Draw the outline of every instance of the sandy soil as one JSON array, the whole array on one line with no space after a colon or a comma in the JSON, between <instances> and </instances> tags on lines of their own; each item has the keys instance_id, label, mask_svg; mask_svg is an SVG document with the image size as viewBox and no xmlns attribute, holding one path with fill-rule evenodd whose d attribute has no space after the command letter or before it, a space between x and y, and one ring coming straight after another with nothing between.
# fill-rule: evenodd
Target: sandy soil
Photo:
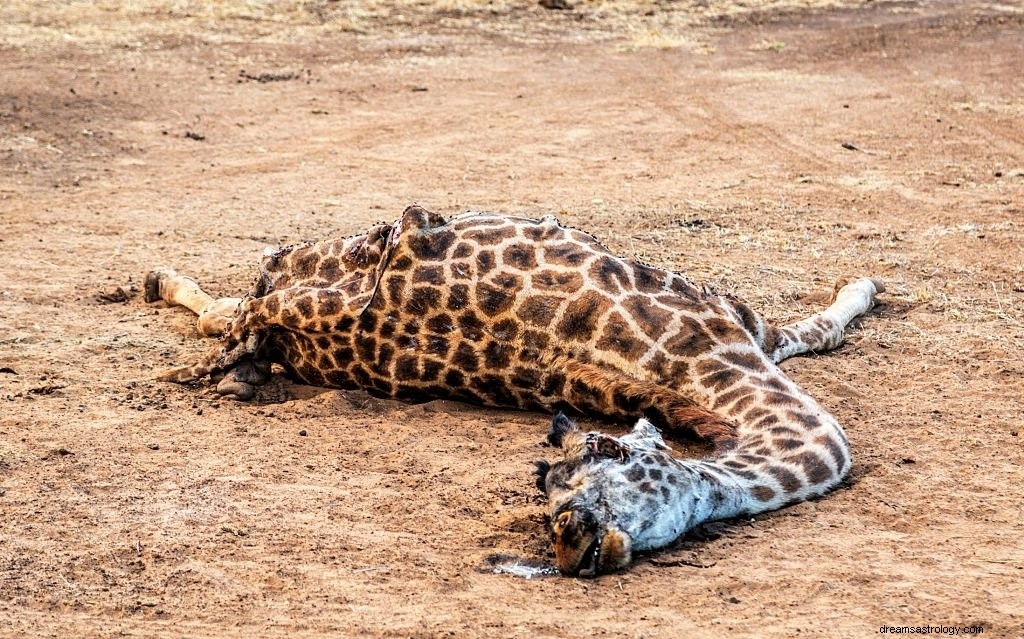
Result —
<instances>
[{"instance_id":1,"label":"sandy soil","mask_svg":"<svg viewBox=\"0 0 1024 639\"><path fill-rule=\"evenodd\" d=\"M1024 398L1024 7L1018 2L642 4L581 3L572 11L549 11L529 3L366 3L296 3L276 14L253 2L217 3L220 14L186 3L148 2L132 13L107 5L11 1L0 12L0 636L682 637L701 629L743 636L872 636L884 625L982 625L986 636L1024 636L1024 484L1021 480ZM154 373L206 351L186 310L144 304L137 290L147 269L167 265L196 276L216 295L245 291L264 247L354 232L415 202L447 214L481 208L537 217L548 212L593 232L622 254L634 253L745 297L775 321L791 320L817 310L838 275L870 274L888 282L883 305L854 326L847 344L831 355L790 360L784 368L840 417L854 446L855 466L849 484L825 498L754 519L709 525L623 573L590 581L493 575L489 561L496 553L549 562L543 505L530 477L530 462L552 452L541 445L548 417L438 402L415 406L275 381L251 404L217 401L208 390L152 382Z\"/></svg>"}]
</instances>

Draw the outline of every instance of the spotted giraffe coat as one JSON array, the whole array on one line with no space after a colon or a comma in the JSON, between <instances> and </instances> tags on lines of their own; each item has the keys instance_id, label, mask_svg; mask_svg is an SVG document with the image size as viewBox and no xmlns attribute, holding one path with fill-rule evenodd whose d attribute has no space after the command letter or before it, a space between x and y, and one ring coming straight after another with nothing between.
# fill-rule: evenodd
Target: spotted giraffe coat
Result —
<instances>
[{"instance_id":1,"label":"spotted giraffe coat","mask_svg":"<svg viewBox=\"0 0 1024 639\"><path fill-rule=\"evenodd\" d=\"M735 439L734 419L713 410L713 399L752 369L764 366L760 359L740 351L702 359L721 345L747 344L762 353L786 337L737 300L695 286L678 274L615 255L589 234L562 226L552 217L534 220L484 213L465 214L449 220L413 205L395 223L375 225L366 233L342 239L287 247L264 257L255 287L241 303L219 347L199 363L173 372L165 378L183 382L222 370L247 357L281 364L292 377L312 385L364 390L373 395L408 400L448 398L486 405L548 411L569 410L616 419L631 419L643 413L663 427L691 431L725 448Z\"/></svg>"}]
</instances>

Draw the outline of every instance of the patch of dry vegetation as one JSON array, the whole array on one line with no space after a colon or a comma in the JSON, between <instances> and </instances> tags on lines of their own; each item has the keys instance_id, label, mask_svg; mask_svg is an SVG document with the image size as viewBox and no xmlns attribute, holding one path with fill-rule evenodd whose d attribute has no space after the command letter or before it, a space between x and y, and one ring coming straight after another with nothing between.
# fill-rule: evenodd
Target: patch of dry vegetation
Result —
<instances>
[{"instance_id":1,"label":"patch of dry vegetation","mask_svg":"<svg viewBox=\"0 0 1024 639\"><path fill-rule=\"evenodd\" d=\"M59 42L92 45L138 46L176 34L214 43L243 39L249 41L288 42L335 33L378 33L469 28L527 41L546 36L626 39L633 47L675 48L690 44L685 32L696 26L756 14L804 9L824 9L865 4L864 0L689 0L674 2L651 0L574 0L567 10L547 10L534 0L364 0L356 3L331 0L227 0L208 2L185 0L89 1L10 0L0 5L0 42L9 47L39 46Z\"/></svg>"},{"instance_id":2,"label":"patch of dry vegetation","mask_svg":"<svg viewBox=\"0 0 1024 639\"><path fill-rule=\"evenodd\" d=\"M564 211L565 217L586 216L594 221L588 228L602 238L614 238L608 243L618 252L678 270L694 281L709 283L717 290L744 298L773 322L784 323L821 308L838 275L861 275L868 264L887 286L882 313L890 320L883 332L869 322L859 329L859 337L889 347L912 348L916 353L960 359L968 343L981 361L999 364L1018 357L1024 346L1024 263L980 263L976 254L957 249L967 241L998 237L1008 242L1024 242L1024 227L1013 222L974 223L900 230L880 221L836 222L785 202L745 201L724 205L692 200L662 207L635 204L627 211L614 207L585 212ZM763 255L794 255L792 263L764 264ZM797 266L806 254L816 258L807 268ZM723 253L731 256L727 262L719 258Z\"/></svg>"}]
</instances>

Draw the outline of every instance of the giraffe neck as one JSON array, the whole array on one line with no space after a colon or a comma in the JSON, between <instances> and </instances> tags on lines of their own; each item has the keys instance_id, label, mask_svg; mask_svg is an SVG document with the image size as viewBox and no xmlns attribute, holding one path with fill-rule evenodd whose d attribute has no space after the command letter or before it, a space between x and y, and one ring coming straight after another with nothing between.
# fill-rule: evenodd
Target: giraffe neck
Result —
<instances>
[{"instance_id":1,"label":"giraffe neck","mask_svg":"<svg viewBox=\"0 0 1024 639\"><path fill-rule=\"evenodd\" d=\"M665 503L651 504L651 511L626 523L625 527L630 536L634 550L642 551L663 547L678 539L681 535L705 522L732 518L747 512L750 502L750 493L739 478L731 474L708 467L708 462L701 461L672 459L671 467L663 468L664 478L669 484L678 487L666 496Z\"/></svg>"},{"instance_id":2,"label":"giraffe neck","mask_svg":"<svg viewBox=\"0 0 1024 639\"><path fill-rule=\"evenodd\" d=\"M793 436L775 446L767 445L752 433L741 434L741 444L735 449L716 458L699 460L680 460L672 457L668 466L661 466L662 476L670 490L664 491L664 501L642 510L627 528L635 550L657 549L671 543L683 534L704 523L766 512L823 494L836 486L849 469L849 454L845 438L835 420L819 409L815 416L823 426L807 432L806 444ZM794 418L785 428L795 431L800 418ZM835 453L822 453L832 447Z\"/></svg>"},{"instance_id":3,"label":"giraffe neck","mask_svg":"<svg viewBox=\"0 0 1024 639\"><path fill-rule=\"evenodd\" d=\"M836 486L850 469L850 446L838 421L793 381L788 379L767 357L758 353L762 364L739 385L711 402L715 411L734 421L738 426L736 447L715 458L693 462L695 470L703 475L708 486L704 491L729 493L733 498L708 512L706 520L764 512L823 494Z\"/></svg>"},{"instance_id":4,"label":"giraffe neck","mask_svg":"<svg viewBox=\"0 0 1024 639\"><path fill-rule=\"evenodd\" d=\"M660 548L702 523L769 511L822 494L835 487L849 470L850 462L848 443L838 422L797 385L786 377L764 356L759 355L761 362L735 384L708 401L708 406L738 425L738 438L735 448L714 458L695 460L671 459L661 470L664 476L665 502L656 509L647 510L633 522L635 528L629 531L636 550Z\"/></svg>"}]
</instances>

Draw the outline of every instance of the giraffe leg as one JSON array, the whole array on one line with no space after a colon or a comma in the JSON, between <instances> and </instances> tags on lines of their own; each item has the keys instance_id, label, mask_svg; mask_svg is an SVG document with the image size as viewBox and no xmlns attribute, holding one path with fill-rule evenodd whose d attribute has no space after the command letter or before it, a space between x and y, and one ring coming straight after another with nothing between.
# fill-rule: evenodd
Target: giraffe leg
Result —
<instances>
[{"instance_id":1,"label":"giraffe leg","mask_svg":"<svg viewBox=\"0 0 1024 639\"><path fill-rule=\"evenodd\" d=\"M241 302L241 298L214 298L201 289L194 280L169 269L159 269L147 274L144 285L144 295L147 302L162 300L173 306L183 306L198 315L197 326L198 332L205 337L217 337L225 334ZM251 399L255 393L255 386L265 383L269 377L270 363L245 358L232 368L219 380L217 392L225 397L241 400ZM179 368L165 373L157 378L163 381L190 381L195 378L196 367L205 368L198 365ZM226 355L226 351L239 351L237 347L232 349L225 347L210 354L204 360L226 361L232 358Z\"/></svg>"},{"instance_id":2,"label":"giraffe leg","mask_svg":"<svg viewBox=\"0 0 1024 639\"><path fill-rule=\"evenodd\" d=\"M193 279L180 275L169 269L153 270L146 276L144 286L145 301L150 302L162 300L171 305L184 306L198 315L197 326L199 333L206 338L222 335L241 301L241 298L225 298L215 299L204 291L200 287Z\"/></svg>"},{"instance_id":3,"label":"giraffe leg","mask_svg":"<svg viewBox=\"0 0 1024 639\"><path fill-rule=\"evenodd\" d=\"M261 297L243 299L229 323L219 343L195 364L173 369L159 376L159 380L180 383L193 381L224 371L228 372L218 382L217 392L227 397L242 400L251 398L254 392L253 386L264 383L269 375L269 366L259 355L269 330L276 327L299 331L306 330L312 332L314 327L326 322L335 327L343 317L354 317L361 309L350 309L347 305L348 300L343 292L331 289L303 288L299 287L271 292Z\"/></svg>"},{"instance_id":4,"label":"giraffe leg","mask_svg":"<svg viewBox=\"0 0 1024 639\"><path fill-rule=\"evenodd\" d=\"M578 409L595 412L614 419L635 419L638 415L647 414L669 431L688 436L695 436L708 442L718 451L730 450L736 442L736 427L733 422L699 405L688 397L666 386L634 379L622 373L599 366L568 360L553 368L565 374L564 400Z\"/></svg>"},{"instance_id":5,"label":"giraffe leg","mask_svg":"<svg viewBox=\"0 0 1024 639\"><path fill-rule=\"evenodd\" d=\"M837 347L843 342L845 327L856 317L872 309L877 294L884 292L885 288L880 280L869 278L841 278L835 285L831 305L826 309L808 318L785 326L779 329L774 349L770 354L775 364L802 353L826 351Z\"/></svg>"}]
</instances>

